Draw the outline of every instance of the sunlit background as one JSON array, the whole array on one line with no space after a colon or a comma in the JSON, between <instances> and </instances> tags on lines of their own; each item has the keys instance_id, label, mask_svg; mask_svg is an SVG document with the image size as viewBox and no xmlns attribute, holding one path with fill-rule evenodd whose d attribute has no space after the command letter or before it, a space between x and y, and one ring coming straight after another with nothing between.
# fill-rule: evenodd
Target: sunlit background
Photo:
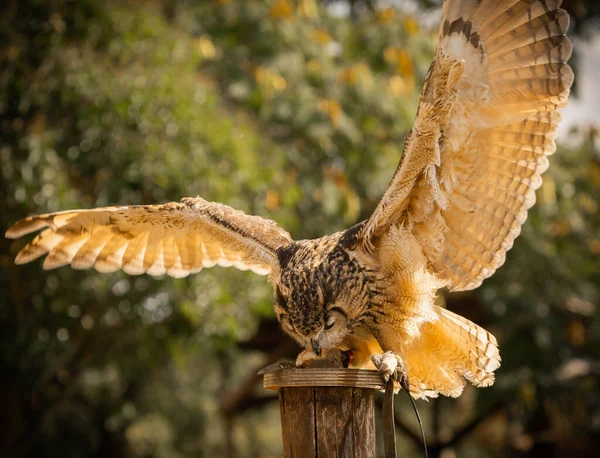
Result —
<instances>
[{"instance_id":1,"label":"sunlit background","mask_svg":"<svg viewBox=\"0 0 600 458\"><path fill-rule=\"evenodd\" d=\"M436 1L208 0L204 1L12 0L0 7L0 230L28 214L92 206L162 202L198 195L276 220L297 238L310 238L343 229L369 216L391 177L416 110L420 87L433 54L439 8ZM0 456L19 458L58 457L169 458L282 456L277 395L263 390L255 371L281 358L292 359L299 349L280 331L273 316L271 290L263 276L216 267L187 279L133 277L64 268L44 273L40 262L14 267L13 257L26 241L0 240ZM493 388L468 390L459 398L419 402L432 457L588 457L600 448L600 208L600 89L599 4L596 0L566 0L574 25L576 84L558 139L559 147L522 233L501 269L476 291L445 296L447 306L491 330L499 339L503 361ZM422 456L415 419L404 395L397 398L398 456Z\"/></svg>"}]
</instances>

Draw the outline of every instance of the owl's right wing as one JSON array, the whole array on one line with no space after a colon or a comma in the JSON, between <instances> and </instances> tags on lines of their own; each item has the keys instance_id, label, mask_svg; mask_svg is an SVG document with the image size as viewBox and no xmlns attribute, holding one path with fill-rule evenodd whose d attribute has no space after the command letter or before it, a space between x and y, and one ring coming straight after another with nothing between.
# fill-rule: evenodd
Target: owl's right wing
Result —
<instances>
[{"instance_id":1,"label":"owl's right wing","mask_svg":"<svg viewBox=\"0 0 600 458\"><path fill-rule=\"evenodd\" d=\"M200 198L185 198L178 202L173 202L160 205L141 205L66 211L28 217L19 221L7 230L6 237L17 238L40 229L46 228L19 252L15 260L17 264L27 263L47 254L43 265L44 269L51 269L70 264L76 269L85 269L93 267L100 272L111 272L122 269L129 274L169 275L173 277L184 277L216 264L223 266L230 266L264 275L278 269L276 249L292 242L290 235L273 221L256 216L251 216L220 203L208 202Z\"/></svg>"}]
</instances>

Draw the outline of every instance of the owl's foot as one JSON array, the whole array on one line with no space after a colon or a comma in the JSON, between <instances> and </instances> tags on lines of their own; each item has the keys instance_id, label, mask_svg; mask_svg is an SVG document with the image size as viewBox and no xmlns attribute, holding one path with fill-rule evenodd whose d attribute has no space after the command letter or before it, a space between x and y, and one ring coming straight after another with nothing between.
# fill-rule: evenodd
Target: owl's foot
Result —
<instances>
[{"instance_id":1,"label":"owl's foot","mask_svg":"<svg viewBox=\"0 0 600 458\"><path fill-rule=\"evenodd\" d=\"M320 357L315 354L312 350L308 350L306 349L299 353L296 360L296 367L308 367L314 361L320 358Z\"/></svg>"},{"instance_id":2,"label":"owl's foot","mask_svg":"<svg viewBox=\"0 0 600 458\"><path fill-rule=\"evenodd\" d=\"M297 356L296 363L296 367L305 368L309 367L312 368L338 368L347 367L352 357L346 353L348 352L343 352L338 349L331 350L328 350L320 356L316 355L312 350L304 350Z\"/></svg>"},{"instance_id":3,"label":"owl's foot","mask_svg":"<svg viewBox=\"0 0 600 458\"><path fill-rule=\"evenodd\" d=\"M388 382L391 377L396 382L404 389L408 391L409 390L408 377L402 365L402 358L391 351L388 351L380 355L376 354L371 355L371 360L381 375L385 382Z\"/></svg>"}]
</instances>

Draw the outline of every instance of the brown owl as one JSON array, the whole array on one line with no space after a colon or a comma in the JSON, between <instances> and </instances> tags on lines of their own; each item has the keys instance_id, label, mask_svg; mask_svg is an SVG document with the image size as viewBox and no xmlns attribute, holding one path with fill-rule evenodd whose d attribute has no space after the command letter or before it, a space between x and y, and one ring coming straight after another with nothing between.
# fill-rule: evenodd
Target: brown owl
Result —
<instances>
[{"instance_id":1,"label":"brown owl","mask_svg":"<svg viewBox=\"0 0 600 458\"><path fill-rule=\"evenodd\" d=\"M43 229L18 255L15 262L20 265L47 254L43 266L46 270L70 264L77 269L95 268L102 273L122 269L128 273L183 277L216 264L251 270L267 277L274 287L275 313L283 329L306 349L299 355L298 364L336 348L354 353L354 367L367 367L375 363L386 379L403 368L411 383L410 391L414 397L459 396L467 380L477 386L490 386L500 362L496 339L487 331L468 320L434 304L438 289L445 287L454 291L474 289L502 265L526 218L548 163L547 156L555 151L554 135L560 118L557 109L565 105L574 76L567 62L573 46L565 35L570 19L557 0L446 0L443 11L436 54L425 81L414 126L406 137L405 148L391 183L370 218L345 231L312 240L295 241L273 221L245 214L220 203L210 203L198 197L160 205L130 206L68 211L28 217L16 223L5 234L12 239Z\"/></svg>"}]
</instances>

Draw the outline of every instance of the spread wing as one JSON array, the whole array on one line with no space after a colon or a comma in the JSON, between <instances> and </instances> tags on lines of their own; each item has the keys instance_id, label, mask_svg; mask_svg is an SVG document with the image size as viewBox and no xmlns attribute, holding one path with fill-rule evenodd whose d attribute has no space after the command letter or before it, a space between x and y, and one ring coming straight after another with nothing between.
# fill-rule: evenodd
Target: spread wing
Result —
<instances>
[{"instance_id":1,"label":"spread wing","mask_svg":"<svg viewBox=\"0 0 600 458\"><path fill-rule=\"evenodd\" d=\"M249 269L259 274L266 275L277 265L276 249L291 242L291 236L273 221L254 216L250 216L223 204L208 202L200 198L185 198L180 201L159 205L147 205L99 208L90 210L75 210L28 217L16 222L6 233L7 238L17 238L40 229L46 228L19 252L15 260L16 264L24 264L47 254L43 264L44 269L51 269L70 264L76 269L86 269L92 267L101 272L111 272L121 269L130 274L169 275L175 277L183 277L214 265L233 266L242 270Z\"/></svg>"},{"instance_id":2,"label":"spread wing","mask_svg":"<svg viewBox=\"0 0 600 458\"><path fill-rule=\"evenodd\" d=\"M476 287L502 265L527 216L527 210L535 203L535 191L541 184L541 175L548 167L547 156L555 151L554 135L560 117L557 108L565 106L574 74L566 63L572 51L570 40L565 36L569 21L567 13L559 8L561 0L448 0L444 7L436 55L425 82L415 124L407 137L401 161L385 194L359 236L364 249L372 250L380 236L393 225L401 224L412 229L436 274L453 290L468 290Z\"/></svg>"}]
</instances>

